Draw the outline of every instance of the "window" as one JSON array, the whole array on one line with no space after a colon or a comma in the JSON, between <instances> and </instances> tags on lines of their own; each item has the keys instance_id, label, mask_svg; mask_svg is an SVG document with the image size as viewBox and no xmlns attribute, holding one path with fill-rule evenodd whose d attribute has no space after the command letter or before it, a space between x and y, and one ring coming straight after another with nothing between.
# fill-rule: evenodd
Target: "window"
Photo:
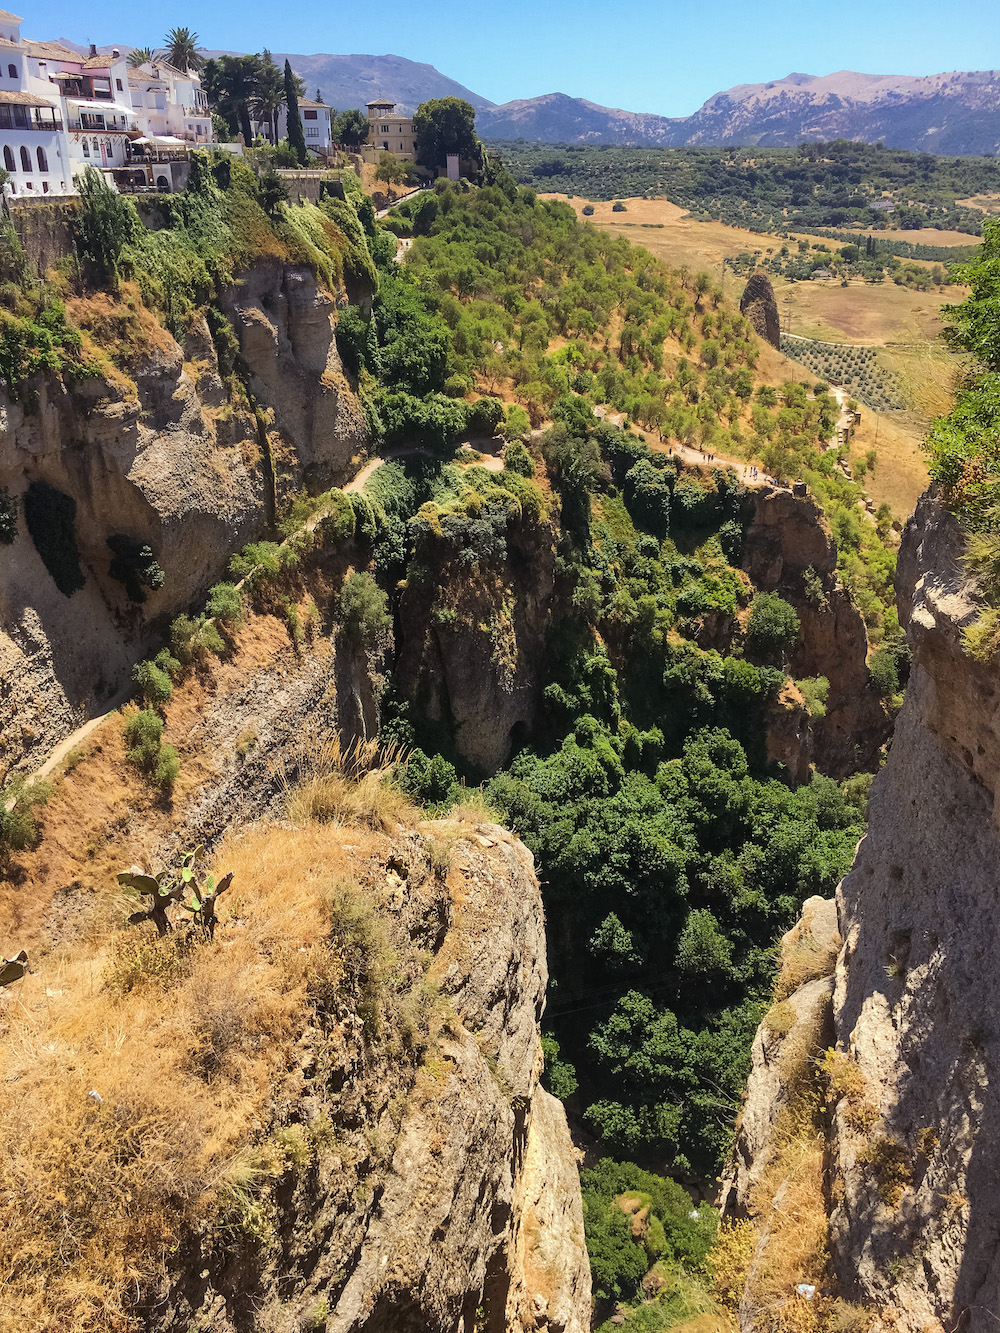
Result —
<instances>
[{"instance_id":1,"label":"window","mask_svg":"<svg viewBox=\"0 0 1000 1333\"><path fill-rule=\"evenodd\" d=\"M36 154L39 172L44 173L48 172L48 165L46 153L43 147L38 146L36 150Z\"/></svg>"},{"instance_id":2,"label":"window","mask_svg":"<svg viewBox=\"0 0 1000 1333\"><path fill-rule=\"evenodd\" d=\"M30 152L25 146L21 146L20 151L21 167L24 172L29 173L32 171Z\"/></svg>"},{"instance_id":3,"label":"window","mask_svg":"<svg viewBox=\"0 0 1000 1333\"><path fill-rule=\"evenodd\" d=\"M15 162L14 155L10 146L4 145L3 151L4 163L5 169L9 172L15 172Z\"/></svg>"},{"instance_id":4,"label":"window","mask_svg":"<svg viewBox=\"0 0 1000 1333\"><path fill-rule=\"evenodd\" d=\"M116 86L118 91L123 91L123 85L121 79L116 79Z\"/></svg>"},{"instance_id":5,"label":"window","mask_svg":"<svg viewBox=\"0 0 1000 1333\"><path fill-rule=\"evenodd\" d=\"M92 138L92 149L95 156L99 155L100 151L100 147L99 142L96 138Z\"/></svg>"},{"instance_id":6,"label":"window","mask_svg":"<svg viewBox=\"0 0 1000 1333\"><path fill-rule=\"evenodd\" d=\"M303 111L303 119L308 120L312 120L314 121L318 119L318 115L316 110L307 110L309 109Z\"/></svg>"},{"instance_id":7,"label":"window","mask_svg":"<svg viewBox=\"0 0 1000 1333\"><path fill-rule=\"evenodd\" d=\"M48 193L50 188L49 182L45 180L42 184L43 193Z\"/></svg>"},{"instance_id":8,"label":"window","mask_svg":"<svg viewBox=\"0 0 1000 1333\"><path fill-rule=\"evenodd\" d=\"M14 79L18 79L18 70L15 64L8 64L8 74L10 78Z\"/></svg>"},{"instance_id":9,"label":"window","mask_svg":"<svg viewBox=\"0 0 1000 1333\"><path fill-rule=\"evenodd\" d=\"M90 155L89 140L84 136L82 143L83 156L89 159Z\"/></svg>"},{"instance_id":10,"label":"window","mask_svg":"<svg viewBox=\"0 0 1000 1333\"><path fill-rule=\"evenodd\" d=\"M318 127L307 127L305 130L305 137L309 138L310 137L317 138L321 135Z\"/></svg>"},{"instance_id":11,"label":"window","mask_svg":"<svg viewBox=\"0 0 1000 1333\"><path fill-rule=\"evenodd\" d=\"M106 154L110 159L113 155L113 146L111 140L106 140L104 145Z\"/></svg>"}]
</instances>

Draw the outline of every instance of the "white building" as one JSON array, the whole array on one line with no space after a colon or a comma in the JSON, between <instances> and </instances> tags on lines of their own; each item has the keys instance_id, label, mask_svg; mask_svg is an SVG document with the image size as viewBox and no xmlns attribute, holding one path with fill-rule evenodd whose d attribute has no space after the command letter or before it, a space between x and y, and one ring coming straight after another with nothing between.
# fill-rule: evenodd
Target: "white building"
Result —
<instances>
[{"instance_id":1,"label":"white building","mask_svg":"<svg viewBox=\"0 0 1000 1333\"><path fill-rule=\"evenodd\" d=\"M75 181L89 165L99 170L119 190L176 190L185 184L190 147L212 143L211 115L197 74L180 72L163 60L132 71L118 48L101 56L92 45L87 57L62 45L20 38L21 18L0 9L0 159L10 178L7 191L14 196L75 193Z\"/></svg>"},{"instance_id":2,"label":"white building","mask_svg":"<svg viewBox=\"0 0 1000 1333\"><path fill-rule=\"evenodd\" d=\"M333 152L333 140L331 122L331 108L322 102L300 97L298 101L300 119L307 149L321 156L327 156ZM277 114L277 133L279 142L287 137L287 105L282 105ZM271 125L265 120L252 120L254 132L270 142Z\"/></svg>"},{"instance_id":3,"label":"white building","mask_svg":"<svg viewBox=\"0 0 1000 1333\"><path fill-rule=\"evenodd\" d=\"M8 192L14 196L66 195L73 192L72 170L64 113L58 89L47 78L47 67L74 53L54 44L22 41L20 33L21 18L0 9L0 163L9 174Z\"/></svg>"}]
</instances>

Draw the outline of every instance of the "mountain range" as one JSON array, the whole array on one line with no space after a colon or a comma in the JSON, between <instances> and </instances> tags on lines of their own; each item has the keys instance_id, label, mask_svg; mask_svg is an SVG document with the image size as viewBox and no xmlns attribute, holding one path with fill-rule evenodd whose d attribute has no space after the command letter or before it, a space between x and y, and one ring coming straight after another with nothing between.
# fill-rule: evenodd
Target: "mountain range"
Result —
<instances>
[{"instance_id":1,"label":"mountain range","mask_svg":"<svg viewBox=\"0 0 1000 1333\"><path fill-rule=\"evenodd\" d=\"M287 59L305 81L310 95L318 88L329 105L342 109L361 105L378 96L394 97L402 113L410 115L423 100L452 95L468 100L477 110L477 130L486 139L522 139L541 142L676 147L733 145L782 147L812 140L854 139L917 151L956 155L1000 153L1000 71L959 72L922 76L872 75L845 70L822 77L798 72L768 83L742 84L713 95L692 116L672 118L608 107L557 92L497 105L428 65L394 55L272 53L279 65ZM204 50L205 57L240 53Z\"/></svg>"},{"instance_id":2,"label":"mountain range","mask_svg":"<svg viewBox=\"0 0 1000 1333\"><path fill-rule=\"evenodd\" d=\"M544 142L621 144L671 147L738 145L770 147L791 146L804 141L843 138L885 143L893 147L944 154L996 154L1000 149L1000 72L948 73L921 77L874 75L843 71L820 77L796 72L770 83L740 85L712 96L690 117L670 118L609 108L559 93L492 106L477 115L477 128L483 138L519 138Z\"/></svg>"}]
</instances>

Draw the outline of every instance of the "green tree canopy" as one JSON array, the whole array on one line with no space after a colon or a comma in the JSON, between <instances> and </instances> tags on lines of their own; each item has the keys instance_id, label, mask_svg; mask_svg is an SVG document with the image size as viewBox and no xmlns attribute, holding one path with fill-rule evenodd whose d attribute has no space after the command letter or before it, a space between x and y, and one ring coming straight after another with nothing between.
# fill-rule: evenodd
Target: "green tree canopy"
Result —
<instances>
[{"instance_id":1,"label":"green tree canopy","mask_svg":"<svg viewBox=\"0 0 1000 1333\"><path fill-rule=\"evenodd\" d=\"M284 90L287 109L287 135L290 146L295 153L300 165L305 165L307 158L307 152L304 133L299 111L296 81L287 58L284 65Z\"/></svg>"},{"instance_id":2,"label":"green tree canopy","mask_svg":"<svg viewBox=\"0 0 1000 1333\"><path fill-rule=\"evenodd\" d=\"M351 108L344 111L333 120L333 136L335 142L349 148L359 146L365 142L368 136L369 126L368 119L362 111L355 108Z\"/></svg>"},{"instance_id":3,"label":"green tree canopy","mask_svg":"<svg viewBox=\"0 0 1000 1333\"><path fill-rule=\"evenodd\" d=\"M480 147L475 131L475 111L471 103L453 96L426 101L418 106L413 121L418 160L424 165L433 168L445 165L447 154L458 154L461 159L479 159Z\"/></svg>"}]
</instances>

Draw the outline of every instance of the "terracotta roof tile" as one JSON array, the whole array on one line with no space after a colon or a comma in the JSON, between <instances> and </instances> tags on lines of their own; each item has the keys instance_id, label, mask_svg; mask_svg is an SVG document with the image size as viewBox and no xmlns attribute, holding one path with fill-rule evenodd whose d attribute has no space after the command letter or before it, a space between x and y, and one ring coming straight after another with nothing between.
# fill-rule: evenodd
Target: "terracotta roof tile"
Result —
<instances>
[{"instance_id":1,"label":"terracotta roof tile","mask_svg":"<svg viewBox=\"0 0 1000 1333\"><path fill-rule=\"evenodd\" d=\"M25 92L0 90L0 103L9 104L15 104L27 106L45 106L56 109L54 104L36 95Z\"/></svg>"},{"instance_id":2,"label":"terracotta roof tile","mask_svg":"<svg viewBox=\"0 0 1000 1333\"><path fill-rule=\"evenodd\" d=\"M19 25L23 20L22 18L7 11L0 10L0 22L12 22Z\"/></svg>"}]
</instances>

